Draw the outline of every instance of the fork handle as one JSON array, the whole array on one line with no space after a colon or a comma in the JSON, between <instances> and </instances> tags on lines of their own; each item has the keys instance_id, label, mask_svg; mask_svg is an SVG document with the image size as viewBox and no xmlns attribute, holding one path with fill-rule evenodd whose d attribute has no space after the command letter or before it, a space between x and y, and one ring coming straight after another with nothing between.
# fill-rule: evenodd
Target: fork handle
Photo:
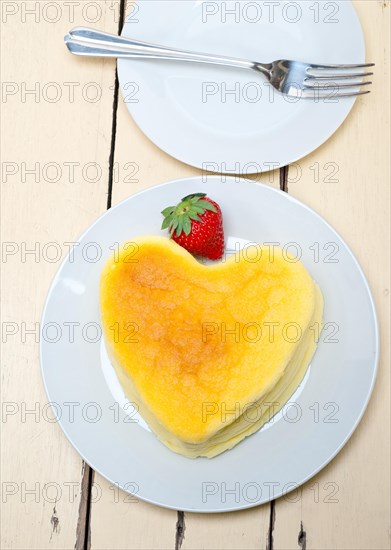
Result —
<instances>
[{"instance_id":1,"label":"fork handle","mask_svg":"<svg viewBox=\"0 0 391 550\"><path fill-rule=\"evenodd\" d=\"M64 38L65 43L71 53L84 56L111 57L151 59L155 59L213 64L248 69L256 69L268 75L270 66L247 60L191 51L175 49L154 44L134 40L96 30L83 27L76 27L69 32Z\"/></svg>"}]
</instances>

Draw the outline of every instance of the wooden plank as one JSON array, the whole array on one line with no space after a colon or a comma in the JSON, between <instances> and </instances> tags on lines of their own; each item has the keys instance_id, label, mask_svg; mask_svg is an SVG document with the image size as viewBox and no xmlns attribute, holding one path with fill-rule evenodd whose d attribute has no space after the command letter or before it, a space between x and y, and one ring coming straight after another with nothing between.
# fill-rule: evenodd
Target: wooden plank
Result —
<instances>
[{"instance_id":1,"label":"wooden plank","mask_svg":"<svg viewBox=\"0 0 391 550\"><path fill-rule=\"evenodd\" d=\"M111 485L103 478L96 474L95 481L99 488L99 499L91 504L91 548L99 550L125 550L142 550L174 548L176 532L175 523L178 515L175 511L164 509L142 501L135 496L128 495L116 487Z\"/></svg>"},{"instance_id":2,"label":"wooden plank","mask_svg":"<svg viewBox=\"0 0 391 550\"><path fill-rule=\"evenodd\" d=\"M366 36L368 60L376 62L373 93L359 99L347 121L327 143L308 157L300 161L301 177L295 182L297 171L292 169L290 182L288 176L288 191L315 209L337 229L353 250L364 269L376 301L382 337L382 356L378 379L367 411L357 430L341 453L318 475L295 494L277 500L274 536L274 548L279 550L306 547L314 550L339 549L390 549L389 528L390 504L390 463L389 459L390 435L389 336L389 239L390 235L389 152L389 84L390 2L356 1L356 5ZM319 167L319 176L314 179Z\"/></svg>"},{"instance_id":3,"label":"wooden plank","mask_svg":"<svg viewBox=\"0 0 391 550\"><path fill-rule=\"evenodd\" d=\"M252 509L228 513L208 515L202 514L186 514L186 528L184 541L182 546L183 550L199 550L203 549L214 550L219 550L223 548L227 550L257 550L267 548L270 517L270 504L266 504Z\"/></svg>"},{"instance_id":4,"label":"wooden plank","mask_svg":"<svg viewBox=\"0 0 391 550\"><path fill-rule=\"evenodd\" d=\"M87 8L78 2L74 4L59 0L55 2L2 2L2 132L9 138L2 144L2 229L3 245L2 268L3 297L2 322L3 341L2 386L3 415L2 420L2 548L26 549L73 548L75 544L82 475L82 461L52 419L40 375L38 348L39 323L48 287L71 242L106 209L106 203L115 63L98 60L88 61L73 57L66 51L62 38L73 25L83 24L116 32L118 25L118 5L108 0ZM36 328L37 334L27 333Z\"/></svg>"}]
</instances>

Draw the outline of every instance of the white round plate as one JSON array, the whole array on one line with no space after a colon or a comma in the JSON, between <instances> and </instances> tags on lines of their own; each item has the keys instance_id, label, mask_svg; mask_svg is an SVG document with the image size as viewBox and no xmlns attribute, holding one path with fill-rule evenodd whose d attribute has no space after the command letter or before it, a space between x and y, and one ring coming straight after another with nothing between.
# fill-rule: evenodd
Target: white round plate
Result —
<instances>
[{"instance_id":1,"label":"white round plate","mask_svg":"<svg viewBox=\"0 0 391 550\"><path fill-rule=\"evenodd\" d=\"M363 273L348 247L337 233L316 213L287 194L253 182L229 178L223 183L217 175L204 184L201 177L178 180L154 187L133 196L108 211L85 232L59 270L50 289L42 318L41 361L43 378L49 400L67 437L86 462L107 479L139 498L162 506L186 511L215 512L241 509L266 502L298 487L321 469L337 454L355 429L367 405L376 375L378 352L378 331L373 301ZM292 253L296 251L322 290L325 299L324 328L308 375L277 418L230 450L212 459L189 459L169 451L126 404L101 348L101 333L98 301L100 272L105 261L121 242L146 234L161 234L161 209L190 193L205 191L221 205L228 245L233 249L236 242L276 243Z\"/></svg>"},{"instance_id":2,"label":"white round plate","mask_svg":"<svg viewBox=\"0 0 391 550\"><path fill-rule=\"evenodd\" d=\"M162 150L183 162L213 172L246 174L270 170L294 162L316 149L334 133L350 112L356 98L336 98L332 89L328 98L320 100L291 99L278 93L259 75L252 71L170 61L118 59L118 75L125 103L138 126ZM129 12L123 30L123 36L172 47L268 62L281 58L324 64L345 63L363 63L365 59L365 43L359 19L350 0L303 2L279 1L272 10L269 2L250 2L186 0L140 0Z\"/></svg>"}]
</instances>

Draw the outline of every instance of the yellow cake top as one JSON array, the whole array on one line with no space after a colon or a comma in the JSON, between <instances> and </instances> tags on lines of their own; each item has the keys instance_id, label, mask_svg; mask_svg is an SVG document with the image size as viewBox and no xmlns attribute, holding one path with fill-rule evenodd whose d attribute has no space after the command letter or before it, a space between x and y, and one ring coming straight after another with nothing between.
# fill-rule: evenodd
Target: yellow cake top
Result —
<instances>
[{"instance_id":1,"label":"yellow cake top","mask_svg":"<svg viewBox=\"0 0 391 550\"><path fill-rule=\"evenodd\" d=\"M184 249L168 238L151 236L139 238L122 246L121 252L108 260L101 275L100 303L105 339L111 355L130 378L143 404L168 431L185 442L198 443L206 440L240 415L248 404L257 400L279 380L307 330L313 314L315 301L315 285L302 263L286 256L280 248L253 246L221 262L211 265L203 265Z\"/></svg>"}]
</instances>

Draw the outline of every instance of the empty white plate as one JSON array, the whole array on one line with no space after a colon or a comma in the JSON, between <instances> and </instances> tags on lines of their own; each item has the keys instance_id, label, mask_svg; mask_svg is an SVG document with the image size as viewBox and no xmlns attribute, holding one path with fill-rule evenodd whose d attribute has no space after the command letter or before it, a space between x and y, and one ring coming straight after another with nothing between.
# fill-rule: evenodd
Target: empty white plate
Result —
<instances>
[{"instance_id":1,"label":"empty white plate","mask_svg":"<svg viewBox=\"0 0 391 550\"><path fill-rule=\"evenodd\" d=\"M355 98L336 98L332 88L328 98L317 101L287 98L274 90L261 75L252 71L170 61L119 59L118 64L119 80L125 103L138 126L157 146L172 156L188 164L213 172L250 174L283 166L303 157L318 147L334 133L344 120L353 106ZM129 11L123 31L124 36L177 48L227 55L265 62L285 58L315 63L362 63L365 59L364 38L358 17L350 0L341 0L312 2L210 1L194 0L164 1L139 0Z\"/></svg>"},{"instance_id":2,"label":"empty white plate","mask_svg":"<svg viewBox=\"0 0 391 550\"><path fill-rule=\"evenodd\" d=\"M223 184L220 177L213 176L204 184L201 177L174 181L154 187L133 196L108 211L85 232L59 270L50 289L42 319L41 350L42 373L48 397L67 437L87 463L113 483L147 501L166 507L188 511L215 512L241 509L263 503L295 489L325 466L345 444L357 425L369 400L376 374L378 354L378 332L373 300L364 276L354 256L339 235L316 213L287 194L256 183L228 178ZM101 333L99 309L99 279L104 262L118 247L118 243L146 234L161 234L161 210L189 193L205 191L219 203L223 211L225 231L231 249L235 242L276 243L301 259L322 290L325 302L324 319L325 325L308 375L278 417L234 448L212 459L189 459L169 451L140 420L131 406L124 412L123 398L101 349Z\"/></svg>"}]
</instances>

